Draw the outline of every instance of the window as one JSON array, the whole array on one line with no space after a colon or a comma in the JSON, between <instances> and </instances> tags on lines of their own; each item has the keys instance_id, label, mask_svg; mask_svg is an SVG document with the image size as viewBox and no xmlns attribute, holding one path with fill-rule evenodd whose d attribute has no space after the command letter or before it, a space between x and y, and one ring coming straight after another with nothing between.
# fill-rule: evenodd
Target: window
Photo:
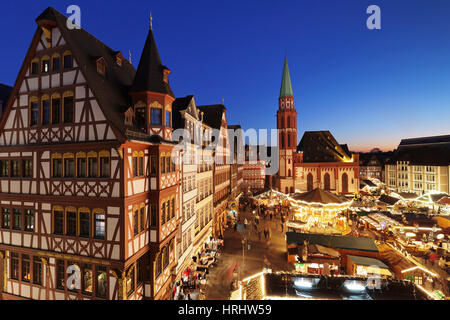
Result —
<instances>
[{"instance_id":1,"label":"window","mask_svg":"<svg viewBox=\"0 0 450 320\"><path fill-rule=\"evenodd\" d=\"M10 229L11 223L10 209L8 208L2 208L2 228L5 229Z\"/></svg>"},{"instance_id":2,"label":"window","mask_svg":"<svg viewBox=\"0 0 450 320\"><path fill-rule=\"evenodd\" d=\"M175 216L175 199L172 199L171 202L171 218L174 218Z\"/></svg>"},{"instance_id":3,"label":"window","mask_svg":"<svg viewBox=\"0 0 450 320\"><path fill-rule=\"evenodd\" d=\"M31 278L30 258L30 256L25 254L22 254L22 281L26 282L30 282Z\"/></svg>"},{"instance_id":4,"label":"window","mask_svg":"<svg viewBox=\"0 0 450 320\"><path fill-rule=\"evenodd\" d=\"M77 177L80 178L85 178L86 176L86 154L82 152L78 153L77 153L76 159L77 163Z\"/></svg>"},{"instance_id":5,"label":"window","mask_svg":"<svg viewBox=\"0 0 450 320\"><path fill-rule=\"evenodd\" d=\"M40 72L44 73L48 73L50 70L50 59L48 58L46 58L42 60L42 71Z\"/></svg>"},{"instance_id":6,"label":"window","mask_svg":"<svg viewBox=\"0 0 450 320\"><path fill-rule=\"evenodd\" d=\"M171 161L170 157L166 157L166 171L167 173L171 172Z\"/></svg>"},{"instance_id":7,"label":"window","mask_svg":"<svg viewBox=\"0 0 450 320\"><path fill-rule=\"evenodd\" d=\"M95 238L100 239L104 239L105 235L105 217L104 213L96 213L94 216L95 222L94 220L95 230Z\"/></svg>"},{"instance_id":8,"label":"window","mask_svg":"<svg viewBox=\"0 0 450 320\"><path fill-rule=\"evenodd\" d=\"M75 122L74 121L74 100L73 96L66 96L68 97L64 97L64 109L63 107L64 113L64 123L66 124Z\"/></svg>"},{"instance_id":9,"label":"window","mask_svg":"<svg viewBox=\"0 0 450 320\"><path fill-rule=\"evenodd\" d=\"M33 62L31 64L31 74L38 74L39 70L39 62L37 60L33 60Z\"/></svg>"},{"instance_id":10,"label":"window","mask_svg":"<svg viewBox=\"0 0 450 320\"><path fill-rule=\"evenodd\" d=\"M73 67L73 59L71 53L67 52L64 55L64 69L69 69Z\"/></svg>"},{"instance_id":11,"label":"window","mask_svg":"<svg viewBox=\"0 0 450 320\"><path fill-rule=\"evenodd\" d=\"M161 207L161 215L160 213L161 219L161 225L164 225L165 223L165 216L166 218L165 211L166 203L164 202L162 202Z\"/></svg>"},{"instance_id":12,"label":"window","mask_svg":"<svg viewBox=\"0 0 450 320\"><path fill-rule=\"evenodd\" d=\"M25 159L23 160L22 161L22 165L23 177L26 178L31 178L33 173L33 168L32 163L33 165L32 159Z\"/></svg>"},{"instance_id":13,"label":"window","mask_svg":"<svg viewBox=\"0 0 450 320\"><path fill-rule=\"evenodd\" d=\"M102 178L106 178L110 177L110 159L109 152L105 151L101 151L99 155L100 163L100 177Z\"/></svg>"},{"instance_id":14,"label":"window","mask_svg":"<svg viewBox=\"0 0 450 320\"><path fill-rule=\"evenodd\" d=\"M156 264L155 277L158 277L162 272L162 259L161 254L158 254L158 256L156 260Z\"/></svg>"},{"instance_id":15,"label":"window","mask_svg":"<svg viewBox=\"0 0 450 320\"><path fill-rule=\"evenodd\" d=\"M167 246L163 249L163 266L165 270L169 264L169 250Z\"/></svg>"},{"instance_id":16,"label":"window","mask_svg":"<svg viewBox=\"0 0 450 320\"><path fill-rule=\"evenodd\" d=\"M34 230L35 217L34 216L34 211L30 209L25 209L25 231L29 232L33 232Z\"/></svg>"},{"instance_id":17,"label":"window","mask_svg":"<svg viewBox=\"0 0 450 320\"><path fill-rule=\"evenodd\" d=\"M166 172L166 168L165 163L166 165L165 158L164 156L161 156L161 174L165 174Z\"/></svg>"},{"instance_id":18,"label":"window","mask_svg":"<svg viewBox=\"0 0 450 320\"><path fill-rule=\"evenodd\" d=\"M64 231L64 214L62 208L60 209L55 209L53 214L54 224L54 234L62 235Z\"/></svg>"},{"instance_id":19,"label":"window","mask_svg":"<svg viewBox=\"0 0 450 320\"><path fill-rule=\"evenodd\" d=\"M146 257L141 257L137 262L136 266L137 268L137 285L139 286L143 281L142 273L144 268L144 258Z\"/></svg>"},{"instance_id":20,"label":"window","mask_svg":"<svg viewBox=\"0 0 450 320\"><path fill-rule=\"evenodd\" d=\"M40 258L38 257L34 257L33 260L33 284L42 285L42 262Z\"/></svg>"},{"instance_id":21,"label":"window","mask_svg":"<svg viewBox=\"0 0 450 320\"><path fill-rule=\"evenodd\" d=\"M9 160L0 160L0 177L9 177Z\"/></svg>"},{"instance_id":22,"label":"window","mask_svg":"<svg viewBox=\"0 0 450 320\"><path fill-rule=\"evenodd\" d=\"M138 156L139 155L135 154L133 156L133 177L138 177L139 173L138 166Z\"/></svg>"},{"instance_id":23,"label":"window","mask_svg":"<svg viewBox=\"0 0 450 320\"><path fill-rule=\"evenodd\" d=\"M152 204L151 207L150 222L150 226L152 227L156 227L157 223L157 206L154 204Z\"/></svg>"},{"instance_id":24,"label":"window","mask_svg":"<svg viewBox=\"0 0 450 320\"><path fill-rule=\"evenodd\" d=\"M21 177L20 166L20 160L11 160L11 177L13 178L17 178Z\"/></svg>"},{"instance_id":25,"label":"window","mask_svg":"<svg viewBox=\"0 0 450 320\"><path fill-rule=\"evenodd\" d=\"M96 289L96 296L100 298L106 298L107 283L107 279L106 268L104 267L97 266L96 275L97 282Z\"/></svg>"},{"instance_id":26,"label":"window","mask_svg":"<svg viewBox=\"0 0 450 320\"><path fill-rule=\"evenodd\" d=\"M56 263L56 287L59 289L63 290L65 287L65 264L63 260L57 260Z\"/></svg>"},{"instance_id":27,"label":"window","mask_svg":"<svg viewBox=\"0 0 450 320\"><path fill-rule=\"evenodd\" d=\"M144 158L143 154L141 155L139 155L138 167L139 169L139 176L144 176Z\"/></svg>"},{"instance_id":28,"label":"window","mask_svg":"<svg viewBox=\"0 0 450 320\"><path fill-rule=\"evenodd\" d=\"M171 113L170 111L166 111L166 114L165 125L169 127L171 126Z\"/></svg>"},{"instance_id":29,"label":"window","mask_svg":"<svg viewBox=\"0 0 450 320\"><path fill-rule=\"evenodd\" d=\"M92 265L88 264L84 264L82 268L82 293L86 295L92 295L92 280L93 276L92 271Z\"/></svg>"},{"instance_id":30,"label":"window","mask_svg":"<svg viewBox=\"0 0 450 320\"><path fill-rule=\"evenodd\" d=\"M73 178L75 175L75 166L74 155L72 154L65 154L64 157L64 177L67 178Z\"/></svg>"},{"instance_id":31,"label":"window","mask_svg":"<svg viewBox=\"0 0 450 320\"><path fill-rule=\"evenodd\" d=\"M80 209L79 212L79 220L80 230L79 235L80 237L89 238L90 236L90 214L88 209Z\"/></svg>"},{"instance_id":32,"label":"window","mask_svg":"<svg viewBox=\"0 0 450 320\"><path fill-rule=\"evenodd\" d=\"M133 218L134 235L135 236L139 234L139 210L135 208Z\"/></svg>"},{"instance_id":33,"label":"window","mask_svg":"<svg viewBox=\"0 0 450 320\"><path fill-rule=\"evenodd\" d=\"M91 153L89 154L88 155L88 171L89 177L97 177L98 175L98 161L97 154L95 153Z\"/></svg>"},{"instance_id":34,"label":"window","mask_svg":"<svg viewBox=\"0 0 450 320\"><path fill-rule=\"evenodd\" d=\"M135 274L135 269L133 268L134 269L130 272L129 273L127 278L126 279L126 286L127 294L129 295L134 292L134 288Z\"/></svg>"},{"instance_id":35,"label":"window","mask_svg":"<svg viewBox=\"0 0 450 320\"><path fill-rule=\"evenodd\" d=\"M156 108L151 108L151 124L154 125L162 125L162 109Z\"/></svg>"},{"instance_id":36,"label":"window","mask_svg":"<svg viewBox=\"0 0 450 320\"><path fill-rule=\"evenodd\" d=\"M16 230L22 230L22 213L20 209L13 208L13 229Z\"/></svg>"},{"instance_id":37,"label":"window","mask_svg":"<svg viewBox=\"0 0 450 320\"><path fill-rule=\"evenodd\" d=\"M56 56L52 58L52 61L53 71L59 71L60 69L60 63L61 61L59 56Z\"/></svg>"},{"instance_id":38,"label":"window","mask_svg":"<svg viewBox=\"0 0 450 320\"><path fill-rule=\"evenodd\" d=\"M61 155L59 154L55 154L53 155L52 156L52 177L57 178L63 177L62 176L62 162Z\"/></svg>"},{"instance_id":39,"label":"window","mask_svg":"<svg viewBox=\"0 0 450 320\"><path fill-rule=\"evenodd\" d=\"M106 73L106 63L104 59L103 58L99 58L101 59L97 60L97 72L102 75L105 75Z\"/></svg>"},{"instance_id":40,"label":"window","mask_svg":"<svg viewBox=\"0 0 450 320\"><path fill-rule=\"evenodd\" d=\"M135 113L135 119L138 126L144 126L146 123L146 105L141 102L139 102L135 107L134 109Z\"/></svg>"},{"instance_id":41,"label":"window","mask_svg":"<svg viewBox=\"0 0 450 320\"><path fill-rule=\"evenodd\" d=\"M38 125L38 121L39 107L37 99L33 98L32 98L30 102L30 126L36 126Z\"/></svg>"},{"instance_id":42,"label":"window","mask_svg":"<svg viewBox=\"0 0 450 320\"><path fill-rule=\"evenodd\" d=\"M77 234L77 214L74 208L70 208L66 209L66 235L71 236L76 236Z\"/></svg>"},{"instance_id":43,"label":"window","mask_svg":"<svg viewBox=\"0 0 450 320\"><path fill-rule=\"evenodd\" d=\"M143 232L145 228L144 229L145 225L145 206L142 206L140 209L140 232Z\"/></svg>"},{"instance_id":44,"label":"window","mask_svg":"<svg viewBox=\"0 0 450 320\"><path fill-rule=\"evenodd\" d=\"M48 125L50 122L50 102L49 98L46 98L42 100L42 125Z\"/></svg>"},{"instance_id":45,"label":"window","mask_svg":"<svg viewBox=\"0 0 450 320\"><path fill-rule=\"evenodd\" d=\"M53 97L52 100L52 117L51 115L52 120L52 124L59 124L61 120L61 99L58 97Z\"/></svg>"},{"instance_id":46,"label":"window","mask_svg":"<svg viewBox=\"0 0 450 320\"><path fill-rule=\"evenodd\" d=\"M157 172L157 160L155 156L150 156L150 174L156 174Z\"/></svg>"},{"instance_id":47,"label":"window","mask_svg":"<svg viewBox=\"0 0 450 320\"><path fill-rule=\"evenodd\" d=\"M14 280L19 280L19 255L16 253L11 253L11 257L10 274L10 278Z\"/></svg>"}]
</instances>

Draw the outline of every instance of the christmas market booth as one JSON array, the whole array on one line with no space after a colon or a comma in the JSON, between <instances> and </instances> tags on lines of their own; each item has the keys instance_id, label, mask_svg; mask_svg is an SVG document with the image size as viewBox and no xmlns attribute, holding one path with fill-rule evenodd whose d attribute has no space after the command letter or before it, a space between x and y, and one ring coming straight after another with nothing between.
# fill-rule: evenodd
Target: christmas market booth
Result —
<instances>
[{"instance_id":1,"label":"christmas market booth","mask_svg":"<svg viewBox=\"0 0 450 320\"><path fill-rule=\"evenodd\" d=\"M289 198L291 205L294 209L294 218L292 222L300 222L301 227L300 232L324 233L331 234L347 234L351 232L351 228L347 225L347 219L340 214L349 208L352 202L347 199L322 189L317 188L309 192L299 194L295 194Z\"/></svg>"}]
</instances>

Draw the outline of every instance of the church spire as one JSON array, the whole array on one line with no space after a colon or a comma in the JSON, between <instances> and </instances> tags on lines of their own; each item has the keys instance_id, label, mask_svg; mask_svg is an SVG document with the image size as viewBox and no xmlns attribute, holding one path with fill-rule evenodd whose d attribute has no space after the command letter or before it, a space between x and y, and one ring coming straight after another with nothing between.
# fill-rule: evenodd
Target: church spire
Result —
<instances>
[{"instance_id":1,"label":"church spire","mask_svg":"<svg viewBox=\"0 0 450 320\"><path fill-rule=\"evenodd\" d=\"M287 60L287 56L285 56L285 59L283 72L282 81L280 93L280 98L287 97L294 97L292 88L291 81L288 64Z\"/></svg>"}]
</instances>

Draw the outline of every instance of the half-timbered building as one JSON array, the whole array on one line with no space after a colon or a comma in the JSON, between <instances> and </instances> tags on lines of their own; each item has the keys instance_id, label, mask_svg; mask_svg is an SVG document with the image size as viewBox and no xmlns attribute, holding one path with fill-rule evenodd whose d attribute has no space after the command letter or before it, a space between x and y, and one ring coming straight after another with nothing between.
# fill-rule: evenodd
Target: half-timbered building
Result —
<instances>
[{"instance_id":1,"label":"half-timbered building","mask_svg":"<svg viewBox=\"0 0 450 320\"><path fill-rule=\"evenodd\" d=\"M0 294L3 299L163 299L169 297L176 257L175 238L178 232L180 217L181 182L179 156L173 152L171 113L172 103L175 99L168 80L169 69L162 65L151 28L148 34L137 71L119 52L110 48L83 29L68 29L67 18L53 8L48 8L36 19L37 28L5 109L0 125Z\"/></svg>"}]
</instances>

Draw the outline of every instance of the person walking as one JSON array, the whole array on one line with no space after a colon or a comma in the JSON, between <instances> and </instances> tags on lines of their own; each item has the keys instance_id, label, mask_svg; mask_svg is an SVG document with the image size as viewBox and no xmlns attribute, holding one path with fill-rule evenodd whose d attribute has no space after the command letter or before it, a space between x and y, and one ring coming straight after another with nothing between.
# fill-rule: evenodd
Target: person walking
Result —
<instances>
[{"instance_id":1,"label":"person walking","mask_svg":"<svg viewBox=\"0 0 450 320\"><path fill-rule=\"evenodd\" d=\"M248 222L246 218L244 220L244 227L246 230L248 223Z\"/></svg>"}]
</instances>

